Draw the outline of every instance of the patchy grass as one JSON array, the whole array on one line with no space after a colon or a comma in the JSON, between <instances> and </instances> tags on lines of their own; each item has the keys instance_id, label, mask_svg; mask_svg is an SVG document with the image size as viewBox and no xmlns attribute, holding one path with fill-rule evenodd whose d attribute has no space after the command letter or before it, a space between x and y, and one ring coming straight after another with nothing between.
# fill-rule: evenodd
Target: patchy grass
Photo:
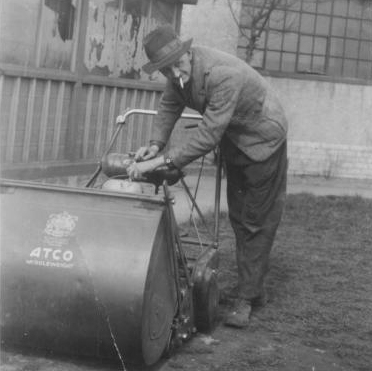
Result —
<instances>
[{"instance_id":1,"label":"patchy grass","mask_svg":"<svg viewBox=\"0 0 372 371\"><path fill-rule=\"evenodd\" d=\"M198 337L178 353L167 367L195 370L278 370L295 371L304 370L317 371L324 370L371 371L372 365L372 201L356 197L318 197L307 194L289 195L281 226L278 231L271 259L271 269L266 281L270 300L266 307L253 312L250 327L244 330L232 330L219 325L212 336L221 341L213 348L213 355L206 351L202 359L198 353L203 337ZM227 216L223 215L221 223L220 266L221 270L219 279L223 297L236 285L236 275L233 234ZM224 299L221 303L221 318L229 307L229 302Z\"/></svg>"},{"instance_id":2,"label":"patchy grass","mask_svg":"<svg viewBox=\"0 0 372 371\"><path fill-rule=\"evenodd\" d=\"M194 371L372 371L372 201L356 197L317 197L307 194L289 195L282 222L278 231L271 257L271 268L266 282L270 300L265 307L252 313L250 325L246 330L236 330L225 327L220 323L212 334L207 335L199 334L183 346L168 360L151 369L162 371L187 370ZM221 220L220 267L219 282L222 294L220 309L220 321L232 303L226 299L236 284L235 241L227 216L223 215ZM105 366L96 364L91 367L69 362L41 359L5 352L1 354L1 370L7 371L20 370L60 371L71 370L105 370ZM210 215L207 220L212 224L214 219Z\"/></svg>"}]
</instances>

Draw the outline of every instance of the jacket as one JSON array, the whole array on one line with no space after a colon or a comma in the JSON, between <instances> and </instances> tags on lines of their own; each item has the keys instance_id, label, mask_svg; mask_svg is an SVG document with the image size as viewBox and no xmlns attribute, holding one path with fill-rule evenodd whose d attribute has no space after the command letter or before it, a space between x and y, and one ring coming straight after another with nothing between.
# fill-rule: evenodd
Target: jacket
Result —
<instances>
[{"instance_id":1,"label":"jacket","mask_svg":"<svg viewBox=\"0 0 372 371\"><path fill-rule=\"evenodd\" d=\"M202 114L202 121L194 131L190 139L179 147L170 149L164 155L172 160L175 166L181 168L199 157L208 153L219 144L225 135L233 144L254 161L264 161L276 151L286 139L287 129L287 121L282 107L278 99L264 78L244 61L232 55L210 48L198 46L192 47L191 76L184 90L172 82L168 80L158 107L158 113L153 124L152 141L160 144L161 149L167 142L176 123L186 106L193 109Z\"/></svg>"}]
</instances>

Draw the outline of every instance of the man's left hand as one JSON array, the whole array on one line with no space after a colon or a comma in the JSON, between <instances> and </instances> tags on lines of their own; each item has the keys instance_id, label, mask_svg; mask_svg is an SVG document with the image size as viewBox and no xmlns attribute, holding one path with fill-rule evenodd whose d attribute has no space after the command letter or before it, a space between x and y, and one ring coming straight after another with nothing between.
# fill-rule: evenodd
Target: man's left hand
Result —
<instances>
[{"instance_id":1,"label":"man's left hand","mask_svg":"<svg viewBox=\"0 0 372 371\"><path fill-rule=\"evenodd\" d=\"M128 167L127 172L128 174L130 179L140 179L144 173L146 173L150 172L154 170L158 167L164 164L164 158L165 157L161 156L150 160L141 162L134 162Z\"/></svg>"}]
</instances>

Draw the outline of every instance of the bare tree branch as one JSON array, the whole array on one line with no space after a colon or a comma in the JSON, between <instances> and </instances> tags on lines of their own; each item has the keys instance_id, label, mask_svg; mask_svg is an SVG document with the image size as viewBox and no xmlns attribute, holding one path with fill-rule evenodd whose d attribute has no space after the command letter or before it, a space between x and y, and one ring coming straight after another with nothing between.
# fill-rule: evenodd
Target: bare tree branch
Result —
<instances>
[{"instance_id":1,"label":"bare tree branch","mask_svg":"<svg viewBox=\"0 0 372 371\"><path fill-rule=\"evenodd\" d=\"M248 40L246 48L246 61L250 62L257 47L259 41L263 33L266 29L273 12L280 7L281 9L286 10L292 7L297 2L301 0L261 0L259 4L255 4L251 7L248 7L247 12L250 18L250 21L247 27L242 27L240 20L236 16L231 1L233 0L227 0L227 2L229 9L242 37ZM239 0L242 2L245 0ZM249 32L245 31L249 29Z\"/></svg>"}]
</instances>

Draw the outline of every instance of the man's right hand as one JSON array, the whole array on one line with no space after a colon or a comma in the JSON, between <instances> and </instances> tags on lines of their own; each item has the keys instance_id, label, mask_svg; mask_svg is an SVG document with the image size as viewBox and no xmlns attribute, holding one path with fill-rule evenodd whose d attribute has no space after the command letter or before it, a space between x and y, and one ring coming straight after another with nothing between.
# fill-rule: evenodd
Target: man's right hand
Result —
<instances>
[{"instance_id":1,"label":"man's right hand","mask_svg":"<svg viewBox=\"0 0 372 371\"><path fill-rule=\"evenodd\" d=\"M134 160L139 162L140 161L145 161L153 158L157 155L159 151L159 147L156 145L152 145L149 147L140 147L137 151L135 155Z\"/></svg>"}]
</instances>

